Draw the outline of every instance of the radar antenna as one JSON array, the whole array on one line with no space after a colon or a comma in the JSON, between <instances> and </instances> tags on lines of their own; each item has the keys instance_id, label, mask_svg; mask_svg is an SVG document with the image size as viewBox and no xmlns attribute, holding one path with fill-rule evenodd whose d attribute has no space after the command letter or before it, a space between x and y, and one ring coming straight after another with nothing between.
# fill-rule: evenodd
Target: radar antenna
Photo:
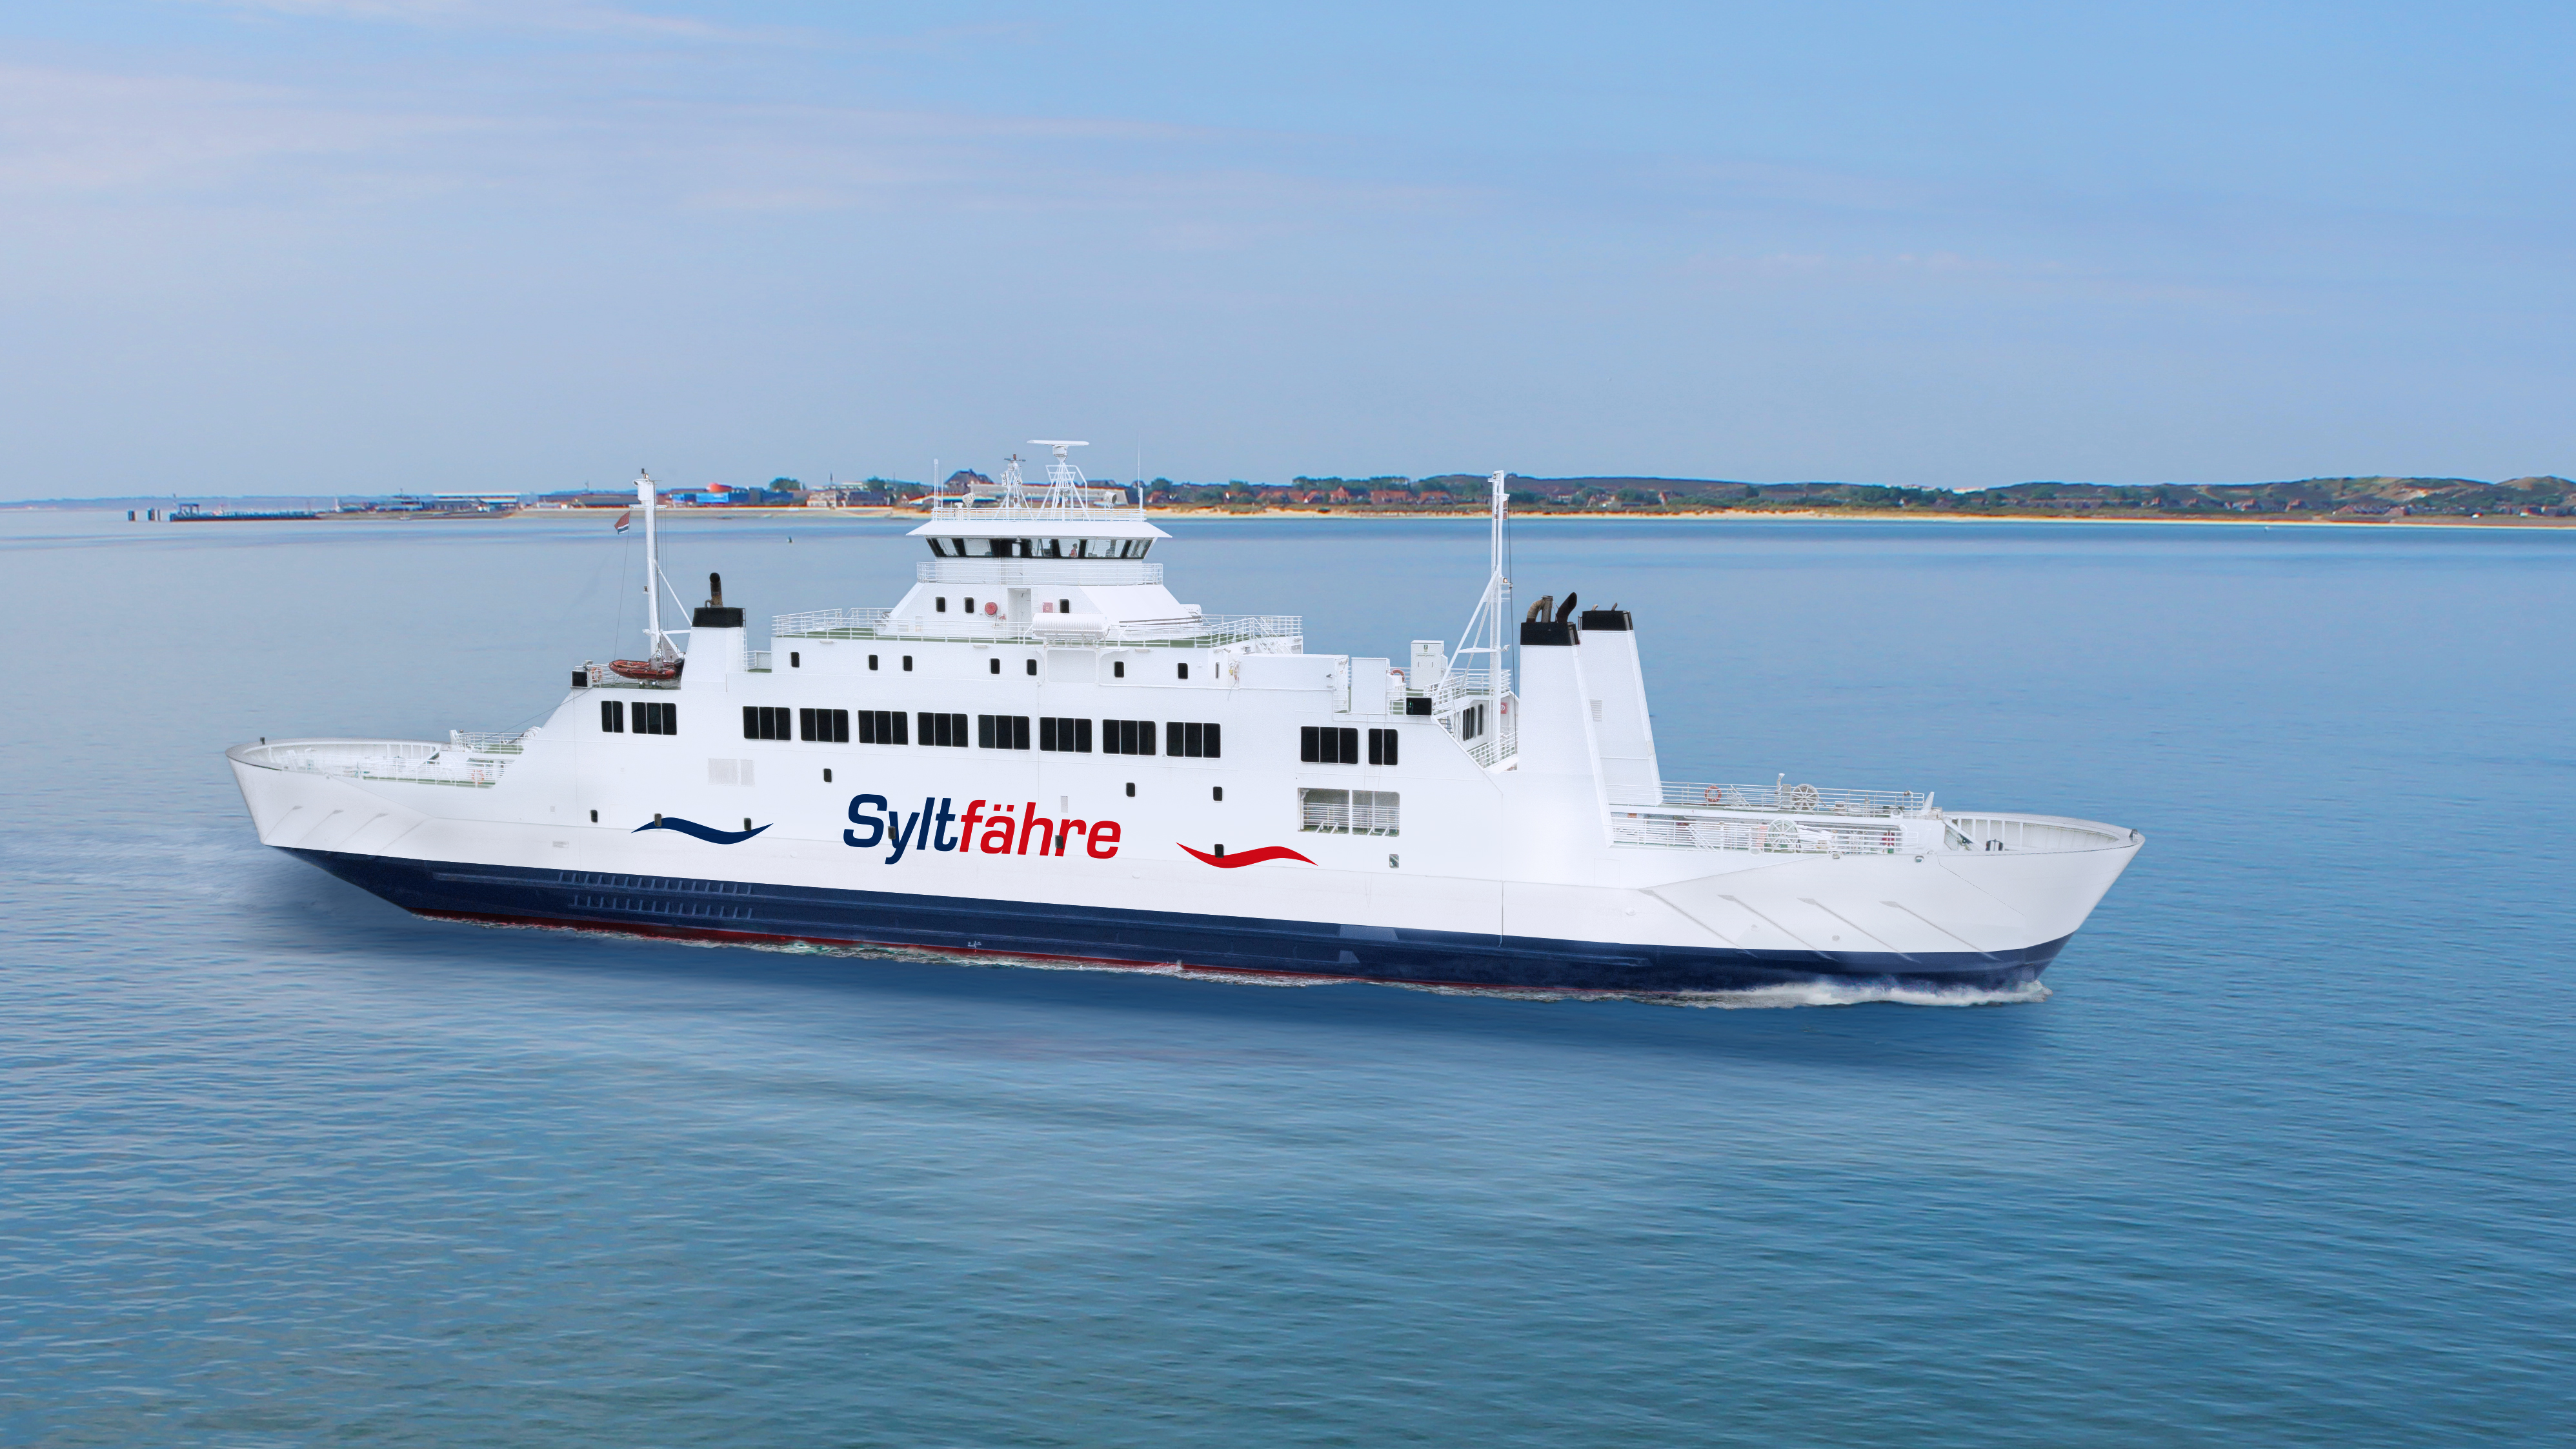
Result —
<instances>
[{"instance_id":1,"label":"radar antenna","mask_svg":"<svg viewBox=\"0 0 2576 1449\"><path fill-rule=\"evenodd\" d=\"M1087 442L1075 440L1030 440L1030 445L1052 448L1053 459L1047 466L1048 485L1044 506L1051 510L1062 510L1085 516L1089 513L1087 481L1079 468L1068 460L1068 450L1074 447L1088 446Z\"/></svg>"}]
</instances>

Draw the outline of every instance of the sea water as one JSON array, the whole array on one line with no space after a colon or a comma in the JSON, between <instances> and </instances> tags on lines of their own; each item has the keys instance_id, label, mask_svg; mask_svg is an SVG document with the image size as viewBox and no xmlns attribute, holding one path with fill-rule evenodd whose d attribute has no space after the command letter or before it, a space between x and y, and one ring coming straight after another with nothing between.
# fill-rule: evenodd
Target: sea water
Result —
<instances>
[{"instance_id":1,"label":"sea water","mask_svg":"<svg viewBox=\"0 0 2576 1449\"><path fill-rule=\"evenodd\" d=\"M1635 613L1665 769L1675 777L1937 790L1942 805L2070 814L2142 829L2145 850L2029 999L1981 1007L1737 998L1737 1010L1495 999L1349 984L1274 990L1155 976L667 943L419 921L254 841L221 750L252 738L515 728L554 705L572 665L640 651L636 545L602 520L127 525L120 515L0 515L8 693L0 865L0 1441L69 1445L1793 1445L2562 1442L2576 1418L2569 900L2576 532L2480 529L1530 520L1513 530L1516 587ZM1456 637L1484 574L1480 525L1322 519L1171 523L1170 584L1213 611L1304 614L1311 648L1403 658L1413 637ZM896 524L686 517L670 526L667 568L692 604L709 569L753 615L892 601L921 555Z\"/></svg>"}]
</instances>

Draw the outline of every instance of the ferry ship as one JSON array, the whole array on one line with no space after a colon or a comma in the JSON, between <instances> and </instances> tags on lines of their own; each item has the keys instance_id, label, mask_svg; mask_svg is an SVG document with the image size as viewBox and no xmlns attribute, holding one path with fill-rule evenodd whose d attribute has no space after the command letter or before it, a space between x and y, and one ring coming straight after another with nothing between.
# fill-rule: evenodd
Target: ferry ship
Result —
<instances>
[{"instance_id":1,"label":"ferry ship","mask_svg":"<svg viewBox=\"0 0 2576 1449\"><path fill-rule=\"evenodd\" d=\"M988 490L932 500L913 587L891 606L779 614L759 650L715 577L685 632L663 628L654 481L641 477L648 646L643 657L572 668L566 697L536 728L431 739L276 738L227 753L260 839L421 916L735 942L813 943L1302 980L1354 980L1449 988L1661 996L1825 983L1889 990L2009 991L2037 980L2143 844L2136 830L2059 816L1946 809L1913 792L1669 779L1656 750L1636 617L1544 598L1517 617L1504 551L1504 474L1492 478L1493 569L1459 639L1413 641L1406 659L1309 652L1297 617L1205 614L1164 587L1165 533L1125 491L1093 487L1069 457L1070 441L1053 442L1044 485L1025 483L1016 457Z\"/></svg>"}]
</instances>

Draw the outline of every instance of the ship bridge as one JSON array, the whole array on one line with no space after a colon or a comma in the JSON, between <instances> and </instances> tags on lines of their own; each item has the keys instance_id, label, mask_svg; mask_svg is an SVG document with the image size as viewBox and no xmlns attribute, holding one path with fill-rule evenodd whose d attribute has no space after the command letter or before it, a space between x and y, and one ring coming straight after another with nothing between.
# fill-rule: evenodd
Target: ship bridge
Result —
<instances>
[{"instance_id":1,"label":"ship bridge","mask_svg":"<svg viewBox=\"0 0 2576 1449\"><path fill-rule=\"evenodd\" d=\"M849 609L783 616L774 621L773 637L903 638L1065 644L1150 644L1264 653L1302 653L1302 622L1290 616L1210 616L1177 600L1163 585L1162 564L1147 556L1168 534L1144 518L1141 496L1130 502L1124 489L1092 486L1067 454L1082 442L1037 440L1054 451L1043 488L1028 487L1014 455L989 490L933 497L930 519L910 532L927 545L931 557L918 563L915 586L892 609Z\"/></svg>"}]
</instances>

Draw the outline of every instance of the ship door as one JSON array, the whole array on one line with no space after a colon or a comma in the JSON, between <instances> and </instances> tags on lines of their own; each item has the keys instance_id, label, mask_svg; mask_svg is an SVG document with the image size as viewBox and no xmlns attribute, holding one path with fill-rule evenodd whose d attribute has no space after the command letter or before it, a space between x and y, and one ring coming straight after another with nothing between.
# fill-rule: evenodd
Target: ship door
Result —
<instances>
[{"instance_id":1,"label":"ship door","mask_svg":"<svg viewBox=\"0 0 2576 1449\"><path fill-rule=\"evenodd\" d=\"M1031 600L1032 591L1028 588L1012 588L1007 590L1007 607L1009 620L1026 625L1033 616Z\"/></svg>"}]
</instances>

